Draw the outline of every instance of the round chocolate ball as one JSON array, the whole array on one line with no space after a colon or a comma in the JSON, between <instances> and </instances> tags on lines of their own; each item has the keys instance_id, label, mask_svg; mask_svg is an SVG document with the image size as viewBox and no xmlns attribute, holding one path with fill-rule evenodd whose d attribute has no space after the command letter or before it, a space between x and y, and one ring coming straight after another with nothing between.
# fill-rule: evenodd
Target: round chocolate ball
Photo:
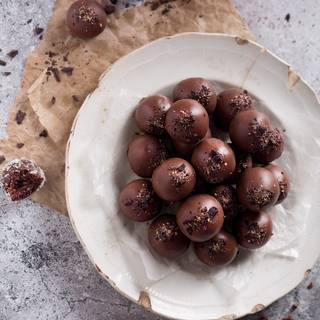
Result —
<instances>
[{"instance_id":1,"label":"round chocolate ball","mask_svg":"<svg viewBox=\"0 0 320 320\"><path fill-rule=\"evenodd\" d=\"M164 134L166 112L168 111L172 104L169 98L162 95L151 95L153 96L146 97L141 100L137 106L135 112L135 120L137 125L140 130L148 134L154 135L158 136Z\"/></svg>"},{"instance_id":2,"label":"round chocolate ball","mask_svg":"<svg viewBox=\"0 0 320 320\"><path fill-rule=\"evenodd\" d=\"M243 247L249 249L257 249L261 247L266 244L272 235L272 227L273 225L271 216L267 213L262 211L260 212L254 212L248 211L239 216L236 222L235 229L235 233L238 243Z\"/></svg>"},{"instance_id":3,"label":"round chocolate ball","mask_svg":"<svg viewBox=\"0 0 320 320\"><path fill-rule=\"evenodd\" d=\"M103 7L97 1L91 0L78 0L73 3L68 10L67 17L66 21L72 35L82 38L92 38L98 35L105 29L107 21L106 14Z\"/></svg>"},{"instance_id":4,"label":"round chocolate ball","mask_svg":"<svg viewBox=\"0 0 320 320\"><path fill-rule=\"evenodd\" d=\"M284 138L280 130L277 128L270 127L272 128L266 130L265 132L261 134L256 144L256 148L253 152L254 159L262 163L268 163L278 158L282 155L284 148Z\"/></svg>"},{"instance_id":5,"label":"round chocolate ball","mask_svg":"<svg viewBox=\"0 0 320 320\"><path fill-rule=\"evenodd\" d=\"M232 262L235 258L238 252L238 245L233 235L225 231L222 230L212 238L204 242L199 242L194 244L195 252L198 258L204 263L209 266L219 266L226 265Z\"/></svg>"},{"instance_id":6,"label":"round chocolate ball","mask_svg":"<svg viewBox=\"0 0 320 320\"><path fill-rule=\"evenodd\" d=\"M220 186L215 186L211 191L212 196L216 198L218 200L222 207L224 212L224 218L225 222L228 222L233 220L238 214L240 210L240 205L238 200L237 197L236 189L230 185L218 185Z\"/></svg>"},{"instance_id":7,"label":"round chocolate ball","mask_svg":"<svg viewBox=\"0 0 320 320\"><path fill-rule=\"evenodd\" d=\"M161 208L161 201L152 189L152 185L150 181L142 179L137 179L127 184L121 192L119 198L119 203L121 212L128 218L132 220L140 222L147 221L152 219L160 212Z\"/></svg>"},{"instance_id":8,"label":"round chocolate ball","mask_svg":"<svg viewBox=\"0 0 320 320\"><path fill-rule=\"evenodd\" d=\"M7 196L13 201L18 201L24 199L28 197L33 193L37 191L42 187L45 182L45 175L42 169L34 162L30 160L22 158L23 159L16 159L8 163L3 169L1 176L1 184Z\"/></svg>"},{"instance_id":9,"label":"round chocolate ball","mask_svg":"<svg viewBox=\"0 0 320 320\"><path fill-rule=\"evenodd\" d=\"M239 149L243 151L251 153L256 151L259 146L261 142L261 138L265 132L270 129L270 121L268 117L264 114L254 110L249 110L238 113L232 120L229 128L229 132L230 138L233 144Z\"/></svg>"},{"instance_id":10,"label":"round chocolate ball","mask_svg":"<svg viewBox=\"0 0 320 320\"><path fill-rule=\"evenodd\" d=\"M198 144L199 143L193 144L188 144L177 141L173 141L174 146L177 154L182 157L187 158L191 157L193 151L196 147ZM204 138L202 139L207 139L212 137L212 134L210 128L209 128Z\"/></svg>"},{"instance_id":11,"label":"round chocolate ball","mask_svg":"<svg viewBox=\"0 0 320 320\"><path fill-rule=\"evenodd\" d=\"M223 210L219 202L213 197L209 195L201 194L203 195L195 195L190 197L185 201L182 204L179 208L176 215L178 226L179 224L180 229L187 237L193 241L199 242L208 240L218 233L221 229L224 221L224 215Z\"/></svg>"},{"instance_id":12,"label":"round chocolate ball","mask_svg":"<svg viewBox=\"0 0 320 320\"><path fill-rule=\"evenodd\" d=\"M282 168L279 166L274 164L270 164L265 167L265 169L266 169L273 173L273 174L276 178L278 182L280 190L280 193L276 203L277 204L281 203L287 196L290 189L290 181L288 173Z\"/></svg>"},{"instance_id":13,"label":"round chocolate ball","mask_svg":"<svg viewBox=\"0 0 320 320\"><path fill-rule=\"evenodd\" d=\"M192 99L197 101L207 110L208 114L212 114L216 107L217 102L217 98L216 91L213 84L209 81L205 79L201 78L189 78L180 82L176 85L174 89L173 94L174 101L185 99Z\"/></svg>"},{"instance_id":14,"label":"round chocolate ball","mask_svg":"<svg viewBox=\"0 0 320 320\"><path fill-rule=\"evenodd\" d=\"M267 208L274 205L278 199L280 192L279 184L275 176L268 170L264 168L260 167L253 167L245 170L240 179L237 185L237 193L240 203L244 205L248 209L254 211L259 211Z\"/></svg>"},{"instance_id":15,"label":"round chocolate ball","mask_svg":"<svg viewBox=\"0 0 320 320\"><path fill-rule=\"evenodd\" d=\"M183 159L179 158L172 158L163 162L158 168L154 170L152 177L152 184L155 191L161 199L168 201L178 201L184 198L190 194L194 188L196 183L196 175L194 170L190 163Z\"/></svg>"},{"instance_id":16,"label":"round chocolate ball","mask_svg":"<svg viewBox=\"0 0 320 320\"><path fill-rule=\"evenodd\" d=\"M203 140L195 149L192 155L191 162L200 176L205 180L210 183L219 183L225 180L231 176L235 170L236 162L234 153L230 146L221 140L214 138Z\"/></svg>"},{"instance_id":17,"label":"round chocolate ball","mask_svg":"<svg viewBox=\"0 0 320 320\"><path fill-rule=\"evenodd\" d=\"M242 151L238 149L233 145L229 144L232 149L234 152L236 160L236 167L233 174L232 175L228 181L228 182L233 184L237 182L241 176L244 171L248 168L252 168L253 164L253 162L251 154Z\"/></svg>"},{"instance_id":18,"label":"round chocolate ball","mask_svg":"<svg viewBox=\"0 0 320 320\"><path fill-rule=\"evenodd\" d=\"M194 100L188 99L184 99L182 100L176 101L168 111L166 117L165 126L166 130L173 140L179 141L183 143L192 144L197 143L204 138L209 128L209 119L208 114L201 104Z\"/></svg>"},{"instance_id":19,"label":"round chocolate ball","mask_svg":"<svg viewBox=\"0 0 320 320\"><path fill-rule=\"evenodd\" d=\"M161 139L148 135L142 135L135 137L133 141L129 144L127 153L128 157L129 163L133 171L139 176L147 178L151 177L154 170L156 168L168 157L168 153L164 143Z\"/></svg>"},{"instance_id":20,"label":"round chocolate ball","mask_svg":"<svg viewBox=\"0 0 320 320\"><path fill-rule=\"evenodd\" d=\"M243 111L246 111L254 108L253 105L253 101L251 97L246 90L238 88L232 88L222 91L218 96L217 102L217 106L215 111L214 118L217 125L224 130L227 131L231 122L235 115Z\"/></svg>"},{"instance_id":21,"label":"round chocolate ball","mask_svg":"<svg viewBox=\"0 0 320 320\"><path fill-rule=\"evenodd\" d=\"M175 216L171 215L162 215L155 219L151 224L149 228L148 235L148 239L151 246L157 253L164 257L173 258L178 256L184 253L189 247L190 241L180 230L177 224Z\"/></svg>"}]
</instances>

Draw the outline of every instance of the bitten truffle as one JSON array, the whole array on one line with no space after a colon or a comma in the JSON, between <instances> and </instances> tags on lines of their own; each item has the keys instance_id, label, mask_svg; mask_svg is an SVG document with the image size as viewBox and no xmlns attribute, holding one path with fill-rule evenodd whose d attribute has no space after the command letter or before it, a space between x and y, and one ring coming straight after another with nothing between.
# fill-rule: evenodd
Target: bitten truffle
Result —
<instances>
[{"instance_id":1,"label":"bitten truffle","mask_svg":"<svg viewBox=\"0 0 320 320\"><path fill-rule=\"evenodd\" d=\"M242 175L237 185L237 192L239 201L248 209L254 211L259 211L270 207L274 205L279 198L280 190L278 182L275 176L268 170L264 168L260 167L255 167L246 170Z\"/></svg>"},{"instance_id":2,"label":"bitten truffle","mask_svg":"<svg viewBox=\"0 0 320 320\"><path fill-rule=\"evenodd\" d=\"M205 79L201 78L189 78L180 82L176 85L174 89L173 94L174 101L185 99L192 99L197 101L207 110L208 114L212 114L216 107L217 102L217 98L216 91L213 84L209 81Z\"/></svg>"},{"instance_id":3,"label":"bitten truffle","mask_svg":"<svg viewBox=\"0 0 320 320\"><path fill-rule=\"evenodd\" d=\"M196 174L193 168L190 163L183 159L179 158L172 158L163 162L154 172L152 176L152 184L155 191L161 199L168 201L178 201L184 198L190 194L194 188L196 183Z\"/></svg>"},{"instance_id":4,"label":"bitten truffle","mask_svg":"<svg viewBox=\"0 0 320 320\"><path fill-rule=\"evenodd\" d=\"M152 136L148 135L139 135L129 144L127 153L128 157L129 163L133 171L139 176L147 178L151 177L154 170L156 168L164 161L168 158L168 153L165 145L162 140Z\"/></svg>"},{"instance_id":5,"label":"bitten truffle","mask_svg":"<svg viewBox=\"0 0 320 320\"><path fill-rule=\"evenodd\" d=\"M132 220L140 222L147 221L152 219L160 212L161 208L161 201L155 193L153 189L150 181L142 179L138 179L127 184L121 192L119 198L119 203L121 212L128 218Z\"/></svg>"},{"instance_id":6,"label":"bitten truffle","mask_svg":"<svg viewBox=\"0 0 320 320\"><path fill-rule=\"evenodd\" d=\"M7 196L13 201L18 201L24 199L28 197L33 193L39 190L43 185L45 181L45 176L43 170L34 162L30 160L24 159L15 159L7 164L4 168L2 172L1 179L1 184Z\"/></svg>"},{"instance_id":7,"label":"bitten truffle","mask_svg":"<svg viewBox=\"0 0 320 320\"><path fill-rule=\"evenodd\" d=\"M210 183L219 183L231 177L235 169L236 163L235 156L233 151L230 146L221 140L214 138L203 140L195 149L192 155L191 162L198 173L203 179Z\"/></svg>"},{"instance_id":8,"label":"bitten truffle","mask_svg":"<svg viewBox=\"0 0 320 320\"><path fill-rule=\"evenodd\" d=\"M165 126L166 130L172 139L184 143L190 143L194 144L197 143L204 138L209 128L209 119L207 111L197 101L189 99L184 99L175 102L172 106L167 112Z\"/></svg>"},{"instance_id":9,"label":"bitten truffle","mask_svg":"<svg viewBox=\"0 0 320 320\"><path fill-rule=\"evenodd\" d=\"M151 224L149 228L148 235L149 242L152 248L159 254L164 257L173 258L178 256L184 253L189 247L190 241L180 230L176 222L176 219L174 215L162 215L155 219Z\"/></svg>"},{"instance_id":10,"label":"bitten truffle","mask_svg":"<svg viewBox=\"0 0 320 320\"><path fill-rule=\"evenodd\" d=\"M224 213L224 218L225 222L228 222L233 220L238 214L240 210L240 204L237 198L237 194L235 188L230 185L219 185L212 188L211 195L217 199L221 205L223 209Z\"/></svg>"},{"instance_id":11,"label":"bitten truffle","mask_svg":"<svg viewBox=\"0 0 320 320\"><path fill-rule=\"evenodd\" d=\"M193 241L200 242L208 240L218 233L221 229L224 221L224 215L223 210L220 204L214 197L207 195L201 194L203 195L195 195L190 197L185 201L182 204L176 213L177 221L181 231L190 239Z\"/></svg>"},{"instance_id":12,"label":"bitten truffle","mask_svg":"<svg viewBox=\"0 0 320 320\"><path fill-rule=\"evenodd\" d=\"M91 0L78 0L73 3L68 10L67 17L66 21L72 35L82 38L92 38L98 35L105 29L107 21L105 12L103 7L97 1Z\"/></svg>"},{"instance_id":13,"label":"bitten truffle","mask_svg":"<svg viewBox=\"0 0 320 320\"><path fill-rule=\"evenodd\" d=\"M235 228L235 232L238 243L243 247L249 249L257 249L263 246L268 242L272 235L272 227L273 225L271 216L265 212L254 212L248 211L239 216L236 222Z\"/></svg>"},{"instance_id":14,"label":"bitten truffle","mask_svg":"<svg viewBox=\"0 0 320 320\"><path fill-rule=\"evenodd\" d=\"M155 95L146 97L141 100L137 106L135 112L135 120L137 125L140 130L148 134L154 135L158 136L163 134L165 130L165 121L166 113L169 109L171 107L172 103L169 98L161 95Z\"/></svg>"},{"instance_id":15,"label":"bitten truffle","mask_svg":"<svg viewBox=\"0 0 320 320\"><path fill-rule=\"evenodd\" d=\"M246 111L254 108L253 105L253 101L251 97L246 90L238 88L233 88L222 91L218 96L217 102L217 106L214 115L215 123L224 130L227 131L231 122L235 115L243 111Z\"/></svg>"},{"instance_id":16,"label":"bitten truffle","mask_svg":"<svg viewBox=\"0 0 320 320\"><path fill-rule=\"evenodd\" d=\"M290 181L288 173L282 168L279 166L274 164L270 164L265 167L265 169L266 169L273 173L277 180L279 185L280 191L280 193L276 203L277 204L281 203L287 196L290 189Z\"/></svg>"},{"instance_id":17,"label":"bitten truffle","mask_svg":"<svg viewBox=\"0 0 320 320\"><path fill-rule=\"evenodd\" d=\"M209 266L219 266L226 265L232 262L235 258L238 252L238 246L236 240L233 235L222 230L212 238L204 242L199 242L194 244L195 252L198 258L204 263Z\"/></svg>"}]
</instances>

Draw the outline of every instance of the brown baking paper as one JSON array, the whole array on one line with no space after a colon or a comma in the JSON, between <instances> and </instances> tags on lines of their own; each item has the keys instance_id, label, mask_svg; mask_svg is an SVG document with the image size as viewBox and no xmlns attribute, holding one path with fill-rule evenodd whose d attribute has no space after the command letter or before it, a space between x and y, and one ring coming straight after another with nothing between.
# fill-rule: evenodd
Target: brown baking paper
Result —
<instances>
[{"instance_id":1,"label":"brown baking paper","mask_svg":"<svg viewBox=\"0 0 320 320\"><path fill-rule=\"evenodd\" d=\"M8 123L8 139L0 142L0 154L5 156L6 161L19 157L24 157L35 160L45 171L47 181L43 189L33 195L32 199L67 215L64 186L65 156L65 150L73 120L86 96L97 87L99 77L107 67L122 56L143 45L158 38L182 32L214 32L234 34L246 39L251 37L249 30L232 5L229 0L179 0L157 6L150 4L117 12L108 16L108 27L96 38L89 40L83 40L70 36L65 21L66 13L73 0L58 0L47 30L41 43L30 55L27 60L20 92L10 112Z\"/></svg>"}]
</instances>

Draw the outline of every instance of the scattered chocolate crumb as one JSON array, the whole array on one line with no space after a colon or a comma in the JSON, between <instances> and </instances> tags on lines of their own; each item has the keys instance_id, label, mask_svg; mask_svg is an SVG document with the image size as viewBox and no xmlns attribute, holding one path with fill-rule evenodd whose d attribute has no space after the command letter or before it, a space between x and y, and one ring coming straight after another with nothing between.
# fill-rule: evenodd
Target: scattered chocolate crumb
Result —
<instances>
[{"instance_id":1,"label":"scattered chocolate crumb","mask_svg":"<svg viewBox=\"0 0 320 320\"><path fill-rule=\"evenodd\" d=\"M314 286L312 282L311 281L307 287L308 291L309 290L313 289Z\"/></svg>"},{"instance_id":2,"label":"scattered chocolate crumb","mask_svg":"<svg viewBox=\"0 0 320 320\"><path fill-rule=\"evenodd\" d=\"M0 61L0 66L6 66L7 63L5 61L1 60Z\"/></svg>"},{"instance_id":3,"label":"scattered chocolate crumb","mask_svg":"<svg viewBox=\"0 0 320 320\"><path fill-rule=\"evenodd\" d=\"M71 76L73 73L74 68L72 67L63 67L61 70L61 72L65 73L66 75Z\"/></svg>"},{"instance_id":4,"label":"scattered chocolate crumb","mask_svg":"<svg viewBox=\"0 0 320 320\"><path fill-rule=\"evenodd\" d=\"M58 68L54 67L48 67L48 70L49 74L53 74L54 77L57 82L60 82L61 81L60 77L60 73Z\"/></svg>"},{"instance_id":5,"label":"scattered chocolate crumb","mask_svg":"<svg viewBox=\"0 0 320 320\"><path fill-rule=\"evenodd\" d=\"M51 99L51 105L54 105L56 101L56 99L54 95Z\"/></svg>"},{"instance_id":6,"label":"scattered chocolate crumb","mask_svg":"<svg viewBox=\"0 0 320 320\"><path fill-rule=\"evenodd\" d=\"M39 135L39 137L48 137L48 133L46 129L45 129L41 131Z\"/></svg>"},{"instance_id":7,"label":"scattered chocolate crumb","mask_svg":"<svg viewBox=\"0 0 320 320\"><path fill-rule=\"evenodd\" d=\"M289 22L291 17L290 13L288 13L287 15L286 13L285 19L288 23Z\"/></svg>"},{"instance_id":8,"label":"scattered chocolate crumb","mask_svg":"<svg viewBox=\"0 0 320 320\"><path fill-rule=\"evenodd\" d=\"M3 72L4 77L5 76L7 76L11 75L11 72Z\"/></svg>"},{"instance_id":9,"label":"scattered chocolate crumb","mask_svg":"<svg viewBox=\"0 0 320 320\"><path fill-rule=\"evenodd\" d=\"M12 50L6 55L13 59L14 58L18 55L19 51L18 53L18 50Z\"/></svg>"},{"instance_id":10,"label":"scattered chocolate crumb","mask_svg":"<svg viewBox=\"0 0 320 320\"><path fill-rule=\"evenodd\" d=\"M63 61L66 62L68 61L69 52L67 52L63 57Z\"/></svg>"},{"instance_id":11,"label":"scattered chocolate crumb","mask_svg":"<svg viewBox=\"0 0 320 320\"><path fill-rule=\"evenodd\" d=\"M75 95L72 95L72 99L76 102L79 102L79 98Z\"/></svg>"},{"instance_id":12,"label":"scattered chocolate crumb","mask_svg":"<svg viewBox=\"0 0 320 320\"><path fill-rule=\"evenodd\" d=\"M15 120L18 125L22 124L23 120L25 119L26 113L21 111L22 110L19 110L16 115L15 118Z\"/></svg>"},{"instance_id":13,"label":"scattered chocolate crumb","mask_svg":"<svg viewBox=\"0 0 320 320\"><path fill-rule=\"evenodd\" d=\"M293 304L290 308L290 312L294 312L298 307L298 305L297 304Z\"/></svg>"},{"instance_id":14,"label":"scattered chocolate crumb","mask_svg":"<svg viewBox=\"0 0 320 320\"><path fill-rule=\"evenodd\" d=\"M16 146L19 150L20 149L24 146L24 143L17 143Z\"/></svg>"},{"instance_id":15,"label":"scattered chocolate crumb","mask_svg":"<svg viewBox=\"0 0 320 320\"><path fill-rule=\"evenodd\" d=\"M32 21L32 19L28 19L30 20L27 20L27 24L30 24Z\"/></svg>"},{"instance_id":16,"label":"scattered chocolate crumb","mask_svg":"<svg viewBox=\"0 0 320 320\"><path fill-rule=\"evenodd\" d=\"M34 30L34 34L37 35L39 35L43 33L44 29L40 27L37 25Z\"/></svg>"},{"instance_id":17,"label":"scattered chocolate crumb","mask_svg":"<svg viewBox=\"0 0 320 320\"><path fill-rule=\"evenodd\" d=\"M116 8L114 5L106 5L104 8L107 15L109 15L115 12Z\"/></svg>"},{"instance_id":18,"label":"scattered chocolate crumb","mask_svg":"<svg viewBox=\"0 0 320 320\"><path fill-rule=\"evenodd\" d=\"M6 159L3 155L0 155L0 164L2 164Z\"/></svg>"}]
</instances>

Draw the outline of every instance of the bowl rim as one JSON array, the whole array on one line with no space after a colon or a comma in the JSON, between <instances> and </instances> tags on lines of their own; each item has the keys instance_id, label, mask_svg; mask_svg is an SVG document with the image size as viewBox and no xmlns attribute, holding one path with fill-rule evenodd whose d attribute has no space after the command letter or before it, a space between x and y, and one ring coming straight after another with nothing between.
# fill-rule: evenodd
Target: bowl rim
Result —
<instances>
[{"instance_id":1,"label":"bowl rim","mask_svg":"<svg viewBox=\"0 0 320 320\"><path fill-rule=\"evenodd\" d=\"M75 132L78 120L86 102L90 97L99 87L103 77L125 59L150 46L162 41L191 36L200 37L206 37L225 38L233 40L239 45L243 45L250 44L267 53L283 65L285 65L288 69L289 83L291 77L292 87L300 80L304 86L308 88L316 99L317 103L320 108L320 99L311 85L301 75L296 73L289 63L259 43L254 40L246 38L233 34L216 33L196 32L184 32L159 38L148 43L134 50L123 56L107 67L105 71L100 76L96 89L89 93L83 102L75 117L70 131L70 135L67 142L65 153L65 195L68 215L73 229L77 237L89 259L97 271L111 286L116 291L130 301L141 306L146 310L156 315L169 319L176 319L152 309L151 301L147 292L142 290L140 293L138 300L136 300L117 287L117 286L107 274L105 274L95 262L91 254L84 241L78 232L72 212L69 197L68 183L70 168L69 160L70 148ZM282 298L297 287L310 273L320 254L315 255L311 264L300 277L299 281L290 289L286 292L275 298L267 304L257 304L250 310L242 314L234 315L236 314L230 315L230 314L222 316L215 320L231 320L241 318L245 316L254 314L263 310L278 300Z\"/></svg>"}]
</instances>

